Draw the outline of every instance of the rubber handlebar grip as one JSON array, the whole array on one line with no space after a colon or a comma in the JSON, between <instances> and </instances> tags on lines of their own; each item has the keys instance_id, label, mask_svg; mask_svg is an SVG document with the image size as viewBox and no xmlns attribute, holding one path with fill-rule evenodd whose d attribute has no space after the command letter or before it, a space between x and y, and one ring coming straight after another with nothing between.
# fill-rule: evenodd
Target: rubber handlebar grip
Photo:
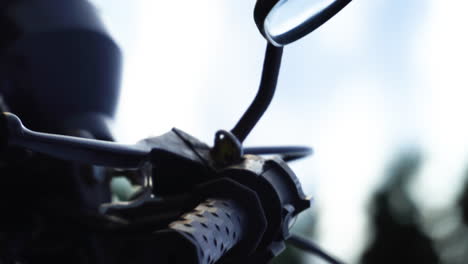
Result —
<instances>
[{"instance_id":1,"label":"rubber handlebar grip","mask_svg":"<svg viewBox=\"0 0 468 264\"><path fill-rule=\"evenodd\" d=\"M240 241L244 238L243 230L246 230L247 220L247 216L245 210L236 202L232 200L218 199L208 199L201 203L192 211L181 216L179 220L172 222L169 226L169 230L166 234L174 237L166 241L183 241L183 243L178 243L177 247L184 247L184 249L179 249L180 254L171 257L174 263L188 263L211 264L217 261Z\"/></svg>"}]
</instances>

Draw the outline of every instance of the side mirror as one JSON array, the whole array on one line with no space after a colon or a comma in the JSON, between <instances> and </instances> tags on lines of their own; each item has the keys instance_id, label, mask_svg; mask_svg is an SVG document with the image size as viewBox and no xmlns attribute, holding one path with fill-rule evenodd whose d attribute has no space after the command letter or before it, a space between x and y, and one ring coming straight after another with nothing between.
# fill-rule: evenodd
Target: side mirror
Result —
<instances>
[{"instance_id":1,"label":"side mirror","mask_svg":"<svg viewBox=\"0 0 468 264\"><path fill-rule=\"evenodd\" d=\"M273 97L275 91L279 73L283 49L282 47L301 38L314 30L323 24L345 7L352 0L257 0L254 11L254 18L258 28L262 34L268 41L267 47L259 90L254 100L238 122L231 131L234 137L238 140L237 144L241 144L256 124L268 107Z\"/></svg>"},{"instance_id":2,"label":"side mirror","mask_svg":"<svg viewBox=\"0 0 468 264\"><path fill-rule=\"evenodd\" d=\"M345 7L352 0L258 0L255 7L254 16L257 26L264 37L273 45L279 47L289 44L303 37L318 28Z\"/></svg>"}]
</instances>

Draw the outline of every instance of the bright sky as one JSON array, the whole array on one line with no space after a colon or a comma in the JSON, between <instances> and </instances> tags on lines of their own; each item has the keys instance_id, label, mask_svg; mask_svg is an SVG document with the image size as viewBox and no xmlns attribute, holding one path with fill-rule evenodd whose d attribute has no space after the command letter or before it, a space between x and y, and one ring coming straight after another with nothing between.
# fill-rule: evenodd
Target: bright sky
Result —
<instances>
[{"instance_id":1,"label":"bright sky","mask_svg":"<svg viewBox=\"0 0 468 264\"><path fill-rule=\"evenodd\" d=\"M345 260L355 262L365 241L365 231L369 229L365 216L371 190L380 183L386 166L402 148L418 146L424 151L425 163L414 186L415 197L425 208L436 209L449 204L453 199L468 161L468 124L465 120L468 109L468 81L465 73L468 57L466 30L468 4L462 1L355 0L330 22L303 40L286 47L277 94L271 108L248 139L246 145L306 144L315 147L315 157L292 165L307 191L313 196L320 215L318 232L320 244ZM174 126L210 143L216 129L230 129L235 123L253 98L259 81L265 42L258 33L252 17L254 1L232 1L204 0L198 1L94 0L114 35L123 48L125 59L123 87L116 131L122 141L131 142L145 137L164 133Z\"/></svg>"}]
</instances>

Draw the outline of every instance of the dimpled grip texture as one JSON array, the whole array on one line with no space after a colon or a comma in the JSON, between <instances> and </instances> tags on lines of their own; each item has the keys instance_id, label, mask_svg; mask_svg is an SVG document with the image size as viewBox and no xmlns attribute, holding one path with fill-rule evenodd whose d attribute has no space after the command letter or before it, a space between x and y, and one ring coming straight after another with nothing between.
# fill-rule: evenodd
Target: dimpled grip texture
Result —
<instances>
[{"instance_id":1,"label":"dimpled grip texture","mask_svg":"<svg viewBox=\"0 0 468 264\"><path fill-rule=\"evenodd\" d=\"M243 232L246 228L246 213L234 200L208 199L198 205L194 210L189 213L182 215L181 219L170 224L169 228L188 239L198 250L197 259L193 259L190 263L210 264L214 263L218 260L228 251L236 245L243 237Z\"/></svg>"}]
</instances>

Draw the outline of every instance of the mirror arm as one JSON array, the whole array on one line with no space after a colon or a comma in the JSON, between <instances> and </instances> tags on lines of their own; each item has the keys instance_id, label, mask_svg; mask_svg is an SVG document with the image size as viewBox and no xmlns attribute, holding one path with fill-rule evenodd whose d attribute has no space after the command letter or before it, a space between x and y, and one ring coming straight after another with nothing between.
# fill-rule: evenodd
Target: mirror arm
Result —
<instances>
[{"instance_id":1,"label":"mirror arm","mask_svg":"<svg viewBox=\"0 0 468 264\"><path fill-rule=\"evenodd\" d=\"M231 131L236 137L242 143L265 112L273 98L277 83L280 68L283 49L282 47L276 47L268 42L266 50L262 75L258 92L252 103L235 126Z\"/></svg>"}]
</instances>

